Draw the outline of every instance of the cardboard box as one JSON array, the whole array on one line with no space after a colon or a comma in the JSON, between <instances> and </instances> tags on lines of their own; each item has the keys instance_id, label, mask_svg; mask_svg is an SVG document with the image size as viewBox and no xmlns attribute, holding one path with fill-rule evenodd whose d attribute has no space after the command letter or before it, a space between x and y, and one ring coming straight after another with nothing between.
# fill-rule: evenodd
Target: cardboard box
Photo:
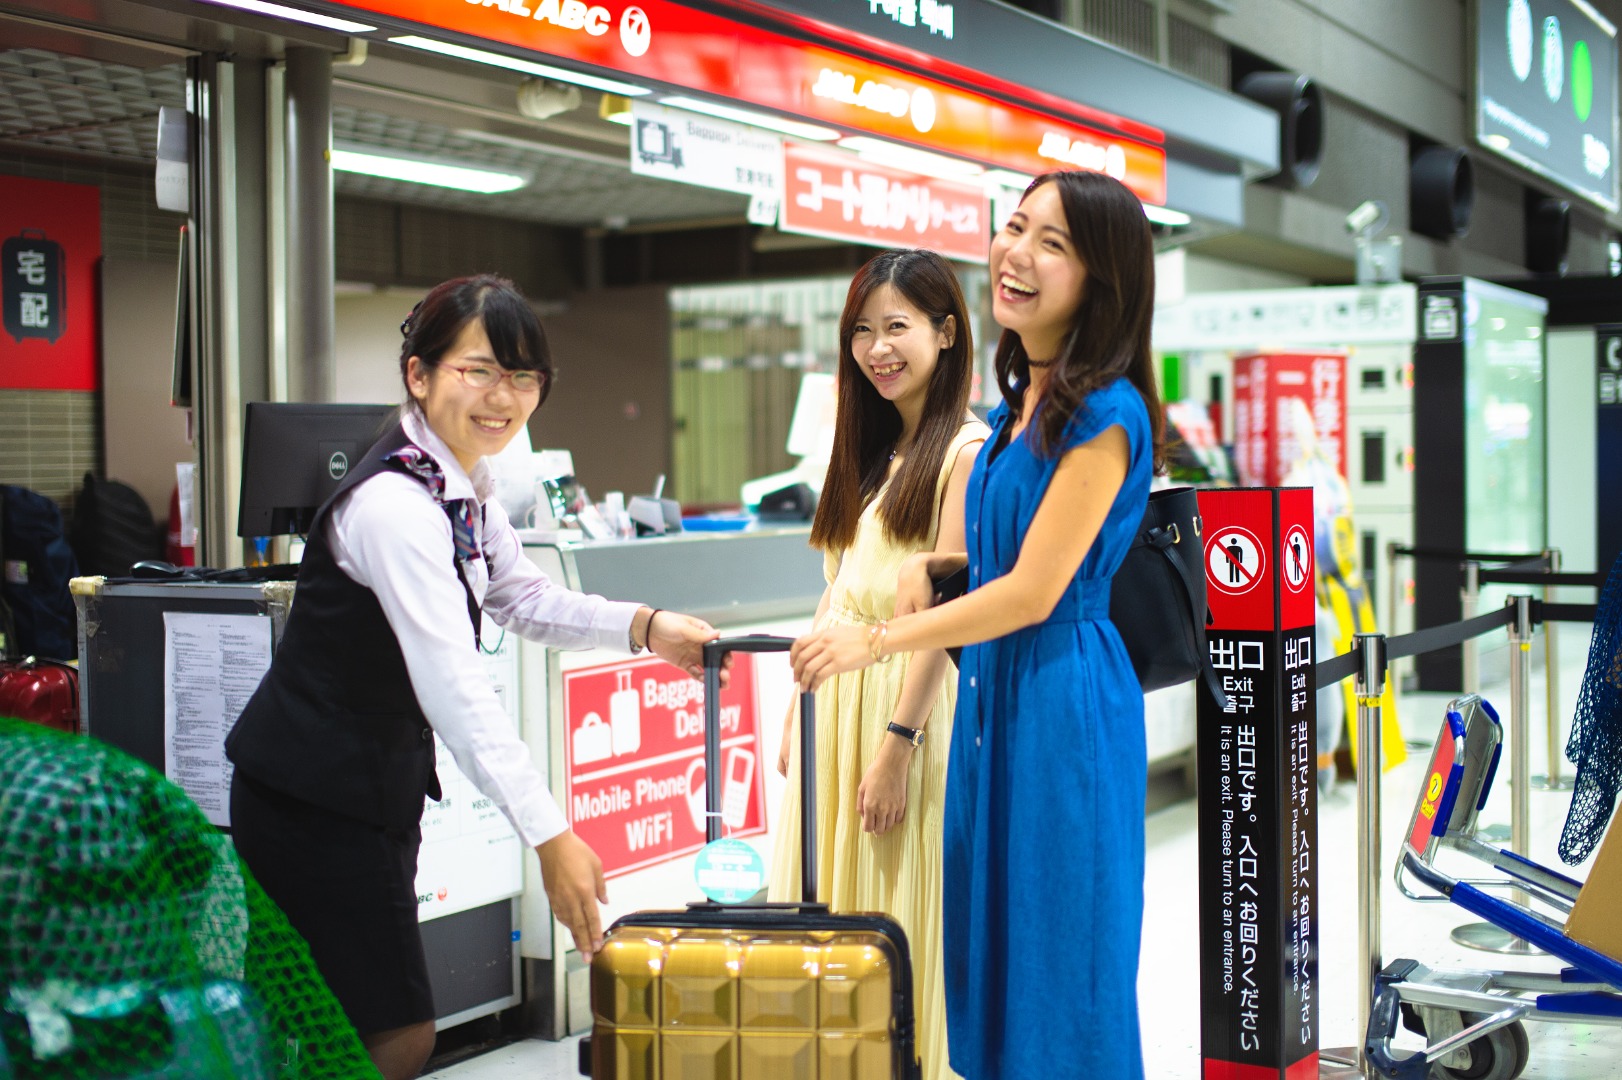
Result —
<instances>
[{"instance_id":1,"label":"cardboard box","mask_svg":"<svg viewBox=\"0 0 1622 1080\"><path fill-rule=\"evenodd\" d=\"M1617 815L1593 860L1588 877L1568 917L1566 925L1567 936L1614 959L1622 961L1622 827L1617 824L1622 815Z\"/></svg>"}]
</instances>

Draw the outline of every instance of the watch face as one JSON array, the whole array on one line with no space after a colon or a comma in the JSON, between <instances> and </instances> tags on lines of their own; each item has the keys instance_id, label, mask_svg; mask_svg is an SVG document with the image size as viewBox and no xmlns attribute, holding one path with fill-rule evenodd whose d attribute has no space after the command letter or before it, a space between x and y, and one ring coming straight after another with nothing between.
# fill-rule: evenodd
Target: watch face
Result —
<instances>
[{"instance_id":1,"label":"watch face","mask_svg":"<svg viewBox=\"0 0 1622 1080\"><path fill-rule=\"evenodd\" d=\"M1506 31L1509 57L1512 70L1517 80L1524 82L1530 76L1533 53L1533 26L1529 0L1509 0Z\"/></svg>"},{"instance_id":2,"label":"watch face","mask_svg":"<svg viewBox=\"0 0 1622 1080\"><path fill-rule=\"evenodd\" d=\"M1552 16L1545 19L1543 25L1543 43L1542 72L1544 89L1551 102L1558 102L1562 95L1564 83L1564 56L1562 35L1558 18Z\"/></svg>"}]
</instances>

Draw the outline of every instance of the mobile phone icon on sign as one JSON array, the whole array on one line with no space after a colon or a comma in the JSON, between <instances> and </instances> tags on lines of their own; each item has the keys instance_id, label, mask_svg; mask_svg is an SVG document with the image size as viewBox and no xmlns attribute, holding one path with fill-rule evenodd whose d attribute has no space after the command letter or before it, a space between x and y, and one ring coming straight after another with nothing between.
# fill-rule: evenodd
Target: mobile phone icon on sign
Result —
<instances>
[{"instance_id":1,"label":"mobile phone icon on sign","mask_svg":"<svg viewBox=\"0 0 1622 1080\"><path fill-rule=\"evenodd\" d=\"M755 755L747 749L736 748L729 751L726 762L722 796L722 820L725 825L734 829L742 828L747 817L748 801L755 764Z\"/></svg>"}]
</instances>

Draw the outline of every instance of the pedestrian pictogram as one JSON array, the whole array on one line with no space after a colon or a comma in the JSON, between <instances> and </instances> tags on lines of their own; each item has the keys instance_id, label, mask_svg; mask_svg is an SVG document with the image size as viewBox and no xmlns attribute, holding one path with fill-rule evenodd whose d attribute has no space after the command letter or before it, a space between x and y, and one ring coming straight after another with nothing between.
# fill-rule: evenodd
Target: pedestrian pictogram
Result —
<instances>
[{"instance_id":1,"label":"pedestrian pictogram","mask_svg":"<svg viewBox=\"0 0 1622 1080\"><path fill-rule=\"evenodd\" d=\"M1295 526L1288 531L1281 557L1283 561L1283 574L1287 587L1293 592L1299 592L1308 586L1312 580L1313 558L1312 541L1303 528Z\"/></svg>"},{"instance_id":2,"label":"pedestrian pictogram","mask_svg":"<svg viewBox=\"0 0 1622 1080\"><path fill-rule=\"evenodd\" d=\"M1264 559L1262 546L1256 536L1248 530L1235 526L1231 526L1214 533L1207 545L1207 582L1214 588L1233 594L1248 592L1263 580Z\"/></svg>"}]
</instances>

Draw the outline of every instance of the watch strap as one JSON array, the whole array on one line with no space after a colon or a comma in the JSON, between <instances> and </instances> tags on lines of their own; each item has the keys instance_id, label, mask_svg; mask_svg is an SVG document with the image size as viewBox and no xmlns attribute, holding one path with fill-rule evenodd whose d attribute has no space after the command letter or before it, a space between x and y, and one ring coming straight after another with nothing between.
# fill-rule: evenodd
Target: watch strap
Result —
<instances>
[{"instance_id":1,"label":"watch strap","mask_svg":"<svg viewBox=\"0 0 1622 1080\"><path fill-rule=\"evenodd\" d=\"M921 746L925 733L923 729L917 729L908 727L892 721L887 724L887 732L901 737L915 747Z\"/></svg>"}]
</instances>

